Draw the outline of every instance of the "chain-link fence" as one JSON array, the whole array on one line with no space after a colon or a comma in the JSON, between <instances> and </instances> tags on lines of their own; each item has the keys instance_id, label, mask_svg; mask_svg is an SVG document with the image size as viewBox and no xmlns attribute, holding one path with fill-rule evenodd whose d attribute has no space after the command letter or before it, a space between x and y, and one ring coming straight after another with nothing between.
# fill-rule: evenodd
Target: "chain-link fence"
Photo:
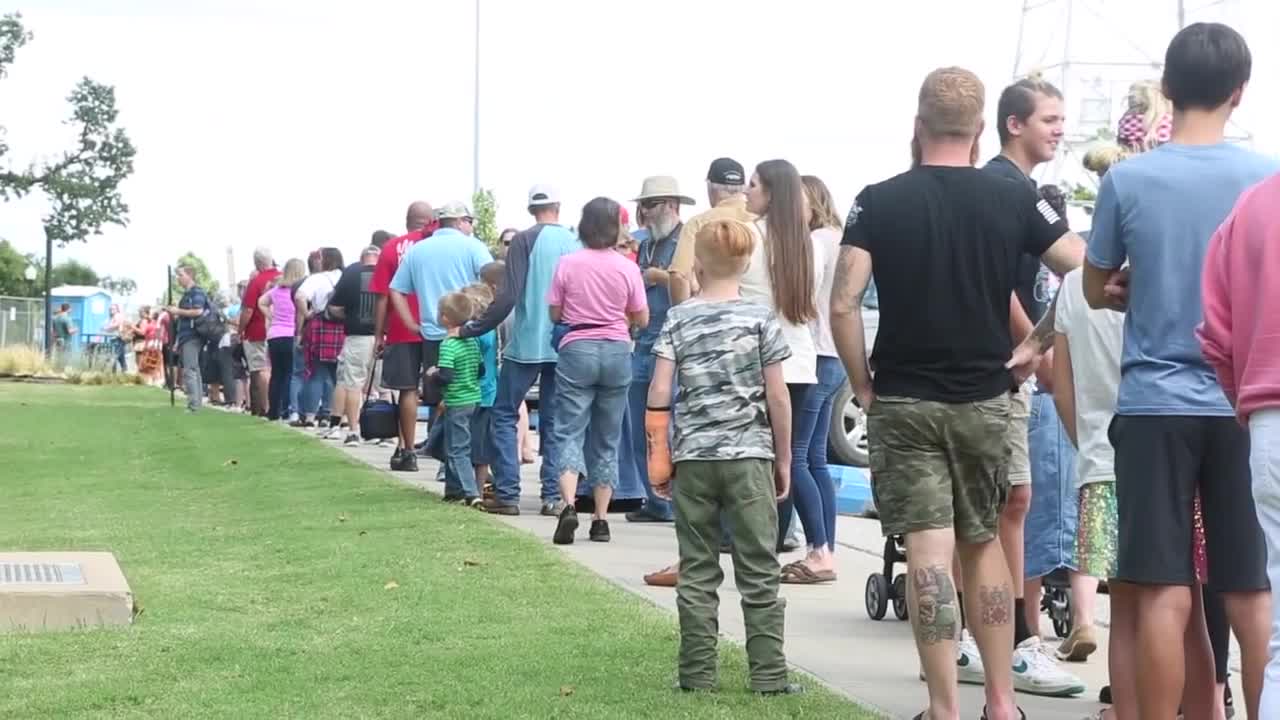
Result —
<instances>
[{"instance_id":1,"label":"chain-link fence","mask_svg":"<svg viewBox=\"0 0 1280 720\"><path fill-rule=\"evenodd\" d=\"M43 346L43 334L44 312L42 298L24 298L0 296L0 347L19 345Z\"/></svg>"}]
</instances>

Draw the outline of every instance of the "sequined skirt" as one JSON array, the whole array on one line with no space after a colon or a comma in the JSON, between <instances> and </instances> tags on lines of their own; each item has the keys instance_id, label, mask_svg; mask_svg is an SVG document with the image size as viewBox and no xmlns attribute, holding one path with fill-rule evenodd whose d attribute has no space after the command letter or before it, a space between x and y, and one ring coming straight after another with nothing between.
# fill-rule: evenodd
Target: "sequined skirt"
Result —
<instances>
[{"instance_id":1,"label":"sequined skirt","mask_svg":"<svg viewBox=\"0 0 1280 720\"><path fill-rule=\"evenodd\" d=\"M1079 572L1087 576L1103 579L1114 577L1117 571L1117 556L1118 522L1115 486L1113 482L1100 482L1083 485L1079 491L1079 512L1076 542L1076 558Z\"/></svg>"}]
</instances>

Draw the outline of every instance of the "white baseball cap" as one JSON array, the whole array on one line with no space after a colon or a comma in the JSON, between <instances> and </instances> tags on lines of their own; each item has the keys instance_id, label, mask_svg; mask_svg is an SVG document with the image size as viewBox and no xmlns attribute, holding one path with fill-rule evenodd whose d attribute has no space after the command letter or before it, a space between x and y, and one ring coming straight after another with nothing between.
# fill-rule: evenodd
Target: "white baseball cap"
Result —
<instances>
[{"instance_id":1,"label":"white baseball cap","mask_svg":"<svg viewBox=\"0 0 1280 720\"><path fill-rule=\"evenodd\" d=\"M527 207L535 207L560 203L560 194L557 188L550 184L539 183L529 189Z\"/></svg>"}]
</instances>

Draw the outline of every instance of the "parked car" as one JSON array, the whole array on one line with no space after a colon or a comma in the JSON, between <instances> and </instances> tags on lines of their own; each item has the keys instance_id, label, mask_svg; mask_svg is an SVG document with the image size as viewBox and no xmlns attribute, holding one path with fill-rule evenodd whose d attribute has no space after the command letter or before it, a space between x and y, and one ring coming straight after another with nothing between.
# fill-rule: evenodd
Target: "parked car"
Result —
<instances>
[{"instance_id":1,"label":"parked car","mask_svg":"<svg viewBox=\"0 0 1280 720\"><path fill-rule=\"evenodd\" d=\"M829 445L829 456L833 463L867 468L869 462L869 452L867 443L866 416L854 397L850 384L846 381L836 395L832 411ZM879 321L878 301L873 284L865 296L862 310L866 350L869 355L873 348Z\"/></svg>"}]
</instances>

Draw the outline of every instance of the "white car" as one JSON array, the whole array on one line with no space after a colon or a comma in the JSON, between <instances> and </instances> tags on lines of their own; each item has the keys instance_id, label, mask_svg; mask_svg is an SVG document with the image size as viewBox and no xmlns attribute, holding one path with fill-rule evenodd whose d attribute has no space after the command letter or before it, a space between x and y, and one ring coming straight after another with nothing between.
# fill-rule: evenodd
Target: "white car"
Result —
<instances>
[{"instance_id":1,"label":"white car","mask_svg":"<svg viewBox=\"0 0 1280 720\"><path fill-rule=\"evenodd\" d=\"M833 406L829 443L829 459L832 463L866 468L869 463L865 414L856 402L850 385L847 381L836 394ZM878 302L873 289L866 296L862 310L866 350L869 355L874 345L879 319Z\"/></svg>"}]
</instances>

